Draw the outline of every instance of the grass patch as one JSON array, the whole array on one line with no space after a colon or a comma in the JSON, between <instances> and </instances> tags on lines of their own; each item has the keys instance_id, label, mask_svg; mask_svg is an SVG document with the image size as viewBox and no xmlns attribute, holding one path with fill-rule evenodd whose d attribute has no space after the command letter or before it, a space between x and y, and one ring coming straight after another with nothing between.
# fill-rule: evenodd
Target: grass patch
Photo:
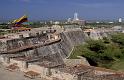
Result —
<instances>
[{"instance_id":1,"label":"grass patch","mask_svg":"<svg viewBox=\"0 0 124 80\"><path fill-rule=\"evenodd\" d=\"M111 67L111 69L117 70L120 71L124 71L124 59L120 59L119 61L115 61Z\"/></svg>"},{"instance_id":2,"label":"grass patch","mask_svg":"<svg viewBox=\"0 0 124 80\"><path fill-rule=\"evenodd\" d=\"M84 46L82 45L78 45L80 46L75 46L72 52L69 57L69 59L78 59L77 55L78 56L81 56L83 51Z\"/></svg>"},{"instance_id":3,"label":"grass patch","mask_svg":"<svg viewBox=\"0 0 124 80\"><path fill-rule=\"evenodd\" d=\"M82 44L81 45L75 46L72 52L69 57L69 59L80 59L76 56L83 56L85 52L86 53L92 53L92 51L88 50L86 47L86 45Z\"/></svg>"}]
</instances>

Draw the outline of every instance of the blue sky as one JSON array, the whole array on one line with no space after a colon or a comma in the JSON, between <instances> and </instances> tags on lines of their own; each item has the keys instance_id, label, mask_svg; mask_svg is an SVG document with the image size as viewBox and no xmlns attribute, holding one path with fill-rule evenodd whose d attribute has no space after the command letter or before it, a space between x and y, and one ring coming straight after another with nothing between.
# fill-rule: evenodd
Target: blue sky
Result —
<instances>
[{"instance_id":1,"label":"blue sky","mask_svg":"<svg viewBox=\"0 0 124 80\"><path fill-rule=\"evenodd\" d=\"M76 12L78 13L80 18L83 19L115 19L120 17L124 18L124 0L0 0L0 18L10 19L15 18L17 18L23 15L23 14L27 14L28 15L30 19L38 20L51 19L66 19L72 17L73 17L74 12Z\"/></svg>"}]
</instances>

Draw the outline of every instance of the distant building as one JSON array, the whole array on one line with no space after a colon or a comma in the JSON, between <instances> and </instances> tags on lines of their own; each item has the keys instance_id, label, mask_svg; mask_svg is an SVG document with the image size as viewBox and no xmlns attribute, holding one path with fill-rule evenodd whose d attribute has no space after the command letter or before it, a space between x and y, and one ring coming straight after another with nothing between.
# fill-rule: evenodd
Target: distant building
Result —
<instances>
[{"instance_id":1,"label":"distant building","mask_svg":"<svg viewBox=\"0 0 124 80\"><path fill-rule=\"evenodd\" d=\"M73 21L78 21L79 20L78 15L78 13L74 13L74 17Z\"/></svg>"},{"instance_id":2,"label":"distant building","mask_svg":"<svg viewBox=\"0 0 124 80\"><path fill-rule=\"evenodd\" d=\"M118 22L121 23L122 22L122 18L119 18Z\"/></svg>"},{"instance_id":3,"label":"distant building","mask_svg":"<svg viewBox=\"0 0 124 80\"><path fill-rule=\"evenodd\" d=\"M97 21L96 23L101 23Z\"/></svg>"},{"instance_id":4,"label":"distant building","mask_svg":"<svg viewBox=\"0 0 124 80\"><path fill-rule=\"evenodd\" d=\"M80 20L78 17L78 13L74 13L74 17L72 23L78 24L81 25L85 25L85 20Z\"/></svg>"},{"instance_id":5,"label":"distant building","mask_svg":"<svg viewBox=\"0 0 124 80\"><path fill-rule=\"evenodd\" d=\"M122 32L122 26L114 26L113 29L114 31L118 32Z\"/></svg>"},{"instance_id":6,"label":"distant building","mask_svg":"<svg viewBox=\"0 0 124 80\"><path fill-rule=\"evenodd\" d=\"M111 24L115 22L109 22L107 23L111 23Z\"/></svg>"},{"instance_id":7,"label":"distant building","mask_svg":"<svg viewBox=\"0 0 124 80\"><path fill-rule=\"evenodd\" d=\"M85 25L85 20L78 20L77 21L73 21L71 22L77 24L81 25Z\"/></svg>"},{"instance_id":8,"label":"distant building","mask_svg":"<svg viewBox=\"0 0 124 80\"><path fill-rule=\"evenodd\" d=\"M59 21L55 21L54 24L56 25L61 23Z\"/></svg>"},{"instance_id":9,"label":"distant building","mask_svg":"<svg viewBox=\"0 0 124 80\"><path fill-rule=\"evenodd\" d=\"M71 22L71 18L68 18L67 22Z\"/></svg>"}]
</instances>

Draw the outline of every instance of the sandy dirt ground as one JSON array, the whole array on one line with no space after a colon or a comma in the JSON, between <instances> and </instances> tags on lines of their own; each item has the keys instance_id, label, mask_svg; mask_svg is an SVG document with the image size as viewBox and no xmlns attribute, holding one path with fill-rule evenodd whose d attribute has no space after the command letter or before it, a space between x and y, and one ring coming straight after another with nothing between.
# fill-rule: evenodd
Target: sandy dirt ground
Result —
<instances>
[{"instance_id":1,"label":"sandy dirt ground","mask_svg":"<svg viewBox=\"0 0 124 80\"><path fill-rule=\"evenodd\" d=\"M19 71L16 71L12 72L7 70L2 66L0 64L0 80L43 80L39 78L37 79L31 79L23 76L25 75L21 72Z\"/></svg>"}]
</instances>

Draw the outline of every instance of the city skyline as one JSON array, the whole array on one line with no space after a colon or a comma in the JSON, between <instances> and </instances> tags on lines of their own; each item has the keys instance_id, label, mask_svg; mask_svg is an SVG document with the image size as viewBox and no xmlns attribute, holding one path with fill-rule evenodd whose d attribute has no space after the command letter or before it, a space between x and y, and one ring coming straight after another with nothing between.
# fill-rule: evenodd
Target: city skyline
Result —
<instances>
[{"instance_id":1,"label":"city skyline","mask_svg":"<svg viewBox=\"0 0 124 80\"><path fill-rule=\"evenodd\" d=\"M112 19L116 19L120 17L124 18L124 13L123 9L124 5L123 6L124 1L122 0L89 0L1 0L0 7L1 12L0 13L0 18L3 19L10 19L17 18L25 14L29 16L29 19L35 20L54 19L64 19L73 18L73 15L76 11L79 15L79 18L82 19Z\"/></svg>"}]
</instances>

